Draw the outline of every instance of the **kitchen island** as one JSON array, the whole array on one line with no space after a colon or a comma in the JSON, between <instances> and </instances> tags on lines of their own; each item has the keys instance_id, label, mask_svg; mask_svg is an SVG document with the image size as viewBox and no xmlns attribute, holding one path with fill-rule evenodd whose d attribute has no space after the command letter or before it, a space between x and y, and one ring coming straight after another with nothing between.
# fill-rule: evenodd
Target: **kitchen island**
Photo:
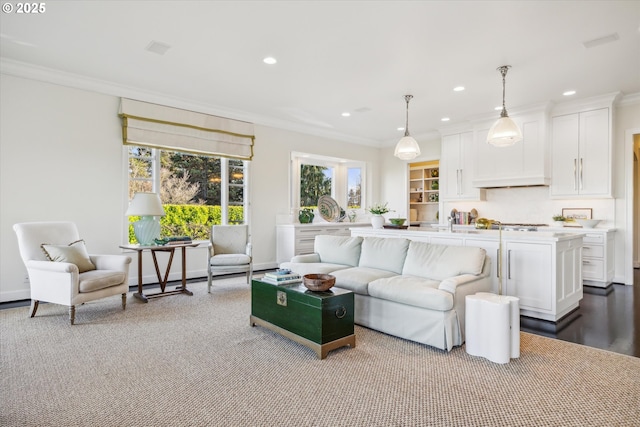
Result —
<instances>
[{"instance_id":1,"label":"kitchen island","mask_svg":"<svg viewBox=\"0 0 640 427\"><path fill-rule=\"evenodd\" d=\"M351 228L351 236L401 238L435 244L481 247L485 249L492 262L492 291L497 294L502 287L502 294L520 298L520 315L556 322L578 308L583 295L582 278L582 258L583 236L575 233L507 231L489 230L430 230L418 227L411 227L404 229L374 229L370 227Z\"/></svg>"}]
</instances>

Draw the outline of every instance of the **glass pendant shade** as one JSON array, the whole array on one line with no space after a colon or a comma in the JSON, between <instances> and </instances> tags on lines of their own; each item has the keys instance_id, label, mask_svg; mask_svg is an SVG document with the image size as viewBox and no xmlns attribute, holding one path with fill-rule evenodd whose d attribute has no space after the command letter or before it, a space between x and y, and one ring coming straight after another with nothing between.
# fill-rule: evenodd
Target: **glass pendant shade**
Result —
<instances>
[{"instance_id":1,"label":"glass pendant shade","mask_svg":"<svg viewBox=\"0 0 640 427\"><path fill-rule=\"evenodd\" d=\"M410 136L409 132L408 121L408 117L409 101L414 97L411 95L405 95L406 107L406 119L405 132L404 136L397 144L395 148L394 155L395 156L402 160L410 160L415 158L421 154L420 148L417 142L414 138Z\"/></svg>"},{"instance_id":2,"label":"glass pendant shade","mask_svg":"<svg viewBox=\"0 0 640 427\"><path fill-rule=\"evenodd\" d=\"M487 143L488 143L497 147L504 147L513 145L523 139L522 133L519 128L513 120L507 116L505 116L497 120L490 129L487 138Z\"/></svg>"},{"instance_id":3,"label":"glass pendant shade","mask_svg":"<svg viewBox=\"0 0 640 427\"><path fill-rule=\"evenodd\" d=\"M402 160L410 160L416 158L421 152L419 146L417 142L413 137L409 136L404 136L397 144L395 149L394 156L395 156Z\"/></svg>"},{"instance_id":4,"label":"glass pendant shade","mask_svg":"<svg viewBox=\"0 0 640 427\"><path fill-rule=\"evenodd\" d=\"M497 147L505 147L513 145L523 139L522 132L514 121L510 118L508 116L505 105L505 85L506 75L510 66L506 65L497 68L497 70L502 74L502 85L503 89L502 98L502 106L501 117L493 124L488 133L487 138L487 143Z\"/></svg>"}]
</instances>

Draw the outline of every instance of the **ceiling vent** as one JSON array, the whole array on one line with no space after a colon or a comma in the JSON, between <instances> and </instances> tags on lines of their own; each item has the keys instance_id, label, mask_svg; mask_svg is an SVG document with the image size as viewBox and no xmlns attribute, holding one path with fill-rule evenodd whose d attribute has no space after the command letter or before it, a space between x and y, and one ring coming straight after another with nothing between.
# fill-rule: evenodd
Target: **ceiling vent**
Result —
<instances>
[{"instance_id":1,"label":"ceiling vent","mask_svg":"<svg viewBox=\"0 0 640 427\"><path fill-rule=\"evenodd\" d=\"M617 33L613 33L608 35L587 41L583 42L584 47L588 49L591 48L604 44L610 43L618 40L619 39L619 35Z\"/></svg>"},{"instance_id":2,"label":"ceiling vent","mask_svg":"<svg viewBox=\"0 0 640 427\"><path fill-rule=\"evenodd\" d=\"M144 50L155 53L159 55L164 55L171 47L171 46L164 43L155 41L151 41Z\"/></svg>"}]
</instances>

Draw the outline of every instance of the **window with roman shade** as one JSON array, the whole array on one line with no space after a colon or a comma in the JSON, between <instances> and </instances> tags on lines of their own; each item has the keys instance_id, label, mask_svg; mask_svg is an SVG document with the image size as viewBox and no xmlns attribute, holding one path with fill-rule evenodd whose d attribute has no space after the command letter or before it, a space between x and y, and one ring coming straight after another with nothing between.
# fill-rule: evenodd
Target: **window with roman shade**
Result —
<instances>
[{"instance_id":1,"label":"window with roman shade","mask_svg":"<svg viewBox=\"0 0 640 427\"><path fill-rule=\"evenodd\" d=\"M123 141L125 145L142 146L202 155L218 156L242 160L251 160L253 155L253 147L255 138L253 123L246 122L155 104L129 99L122 97L119 114L122 119Z\"/></svg>"}]
</instances>

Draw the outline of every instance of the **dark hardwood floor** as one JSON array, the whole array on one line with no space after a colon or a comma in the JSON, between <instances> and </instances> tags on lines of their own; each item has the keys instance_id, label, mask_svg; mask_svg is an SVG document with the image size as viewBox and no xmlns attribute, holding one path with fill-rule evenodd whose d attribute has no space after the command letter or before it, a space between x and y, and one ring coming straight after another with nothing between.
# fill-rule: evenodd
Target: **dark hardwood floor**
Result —
<instances>
[{"instance_id":1,"label":"dark hardwood floor","mask_svg":"<svg viewBox=\"0 0 640 427\"><path fill-rule=\"evenodd\" d=\"M615 283L606 289L590 287L585 287L584 298L580 303L580 307L565 320L557 324L521 317L521 330L528 332L623 354L640 357L640 269L634 269L634 286L627 286Z\"/></svg>"},{"instance_id":2,"label":"dark hardwood floor","mask_svg":"<svg viewBox=\"0 0 640 427\"><path fill-rule=\"evenodd\" d=\"M640 357L640 269L634 269L634 286L627 286L615 283L606 289L585 287L584 297L578 309L572 313L563 321L556 323L521 317L521 330L527 332L637 357ZM30 305L28 300L0 303L0 309ZM190 283L202 281L202 279L189 279ZM158 285L145 285L145 289L156 287ZM167 286L180 284L178 282L170 282ZM135 292L135 287L131 287L131 291Z\"/></svg>"}]
</instances>

